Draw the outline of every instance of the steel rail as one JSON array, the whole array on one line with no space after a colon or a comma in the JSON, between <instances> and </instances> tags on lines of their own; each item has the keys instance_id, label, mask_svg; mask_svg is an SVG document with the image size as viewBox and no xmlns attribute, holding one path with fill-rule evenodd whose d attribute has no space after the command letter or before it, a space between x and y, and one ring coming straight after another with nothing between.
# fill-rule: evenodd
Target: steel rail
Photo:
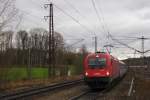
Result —
<instances>
[{"instance_id":1,"label":"steel rail","mask_svg":"<svg viewBox=\"0 0 150 100\"><path fill-rule=\"evenodd\" d=\"M82 92L82 93L76 96L70 98L69 100L76 100L88 94L90 91L85 91L87 92Z\"/></svg>"},{"instance_id":2,"label":"steel rail","mask_svg":"<svg viewBox=\"0 0 150 100\"><path fill-rule=\"evenodd\" d=\"M110 88L106 88L106 89L100 91L99 92L95 93L92 90L88 90L89 91L83 92L80 94L71 98L69 100L78 100L78 99L82 99L82 97L86 96L86 95L92 95L90 93L94 94L94 96L93 96L95 98L94 100L96 100L96 98L103 96L106 93L110 90ZM96 96L95 96L96 93ZM92 100L93 100L93 99Z\"/></svg>"},{"instance_id":3,"label":"steel rail","mask_svg":"<svg viewBox=\"0 0 150 100\"><path fill-rule=\"evenodd\" d=\"M96 100L100 98L101 97L102 97L108 92L112 90L118 83L119 82L120 82L122 78L121 79L116 81L117 82L114 82L106 88L101 90L98 92L94 93L94 91L90 90L86 91L87 92L82 92L82 93L76 96L70 98L69 100L80 100L81 99L82 100L83 97L87 95L87 96L92 95L89 97L95 97L91 100ZM94 94L94 96L89 93L93 93L91 94L95 93Z\"/></svg>"},{"instance_id":4,"label":"steel rail","mask_svg":"<svg viewBox=\"0 0 150 100\"><path fill-rule=\"evenodd\" d=\"M51 85L47 86L34 88L30 89L17 92L13 93L10 93L4 94L0 96L0 100L14 100L23 98L39 94L46 92L49 92L54 90L55 89L59 89L64 87L78 84L84 81L82 80L84 79L80 79L78 80L70 81L66 81L64 82Z\"/></svg>"}]
</instances>

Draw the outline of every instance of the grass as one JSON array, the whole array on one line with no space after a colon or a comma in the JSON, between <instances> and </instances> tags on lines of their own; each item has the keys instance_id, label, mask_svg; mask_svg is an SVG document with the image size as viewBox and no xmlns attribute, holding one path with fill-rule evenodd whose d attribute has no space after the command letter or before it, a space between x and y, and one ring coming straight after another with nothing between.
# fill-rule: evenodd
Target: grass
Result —
<instances>
[{"instance_id":1,"label":"grass","mask_svg":"<svg viewBox=\"0 0 150 100\"><path fill-rule=\"evenodd\" d=\"M48 69L46 68L34 68L33 67L32 72L31 74L33 78L47 78L48 76Z\"/></svg>"},{"instance_id":2,"label":"grass","mask_svg":"<svg viewBox=\"0 0 150 100\"><path fill-rule=\"evenodd\" d=\"M21 66L22 67L14 66L13 67L7 68L0 68L0 80L5 80L9 81L14 80L24 80L28 79L27 67L26 69L24 65L23 67ZM31 69L31 75L33 79L39 79L48 78L48 68L34 67ZM71 75L77 75L77 73L78 71L76 66L70 65L68 67L69 71L70 69ZM60 72L60 71L64 74L66 75L68 73L63 73L66 72L66 69L62 70L62 68L58 69L60 68L56 69L56 72Z\"/></svg>"},{"instance_id":3,"label":"grass","mask_svg":"<svg viewBox=\"0 0 150 100\"><path fill-rule=\"evenodd\" d=\"M2 68L4 69L0 69L0 79L3 80L21 80L28 79L27 69L25 68ZM48 76L48 69L46 68L32 68L31 73L32 78L40 78L38 79L43 78L47 78Z\"/></svg>"}]
</instances>

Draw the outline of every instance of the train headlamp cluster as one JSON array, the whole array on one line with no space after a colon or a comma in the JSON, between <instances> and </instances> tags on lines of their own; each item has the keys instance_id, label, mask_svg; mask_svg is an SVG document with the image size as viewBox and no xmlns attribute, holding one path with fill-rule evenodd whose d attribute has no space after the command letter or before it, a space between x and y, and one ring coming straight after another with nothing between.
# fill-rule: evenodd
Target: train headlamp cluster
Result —
<instances>
[{"instance_id":1,"label":"train headlamp cluster","mask_svg":"<svg viewBox=\"0 0 150 100\"><path fill-rule=\"evenodd\" d=\"M111 74L107 71L106 74L108 76Z\"/></svg>"},{"instance_id":2,"label":"train headlamp cluster","mask_svg":"<svg viewBox=\"0 0 150 100\"><path fill-rule=\"evenodd\" d=\"M88 74L89 73L85 72L85 75L88 76Z\"/></svg>"},{"instance_id":3,"label":"train headlamp cluster","mask_svg":"<svg viewBox=\"0 0 150 100\"><path fill-rule=\"evenodd\" d=\"M100 57L98 56L100 55L96 55L96 58Z\"/></svg>"}]
</instances>

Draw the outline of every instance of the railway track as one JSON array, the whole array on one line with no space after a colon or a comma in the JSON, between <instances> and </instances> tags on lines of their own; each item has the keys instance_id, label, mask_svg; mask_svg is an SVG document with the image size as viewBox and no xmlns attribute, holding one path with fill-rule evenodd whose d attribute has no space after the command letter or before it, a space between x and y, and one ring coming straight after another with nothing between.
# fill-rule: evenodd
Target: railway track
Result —
<instances>
[{"instance_id":1,"label":"railway track","mask_svg":"<svg viewBox=\"0 0 150 100\"><path fill-rule=\"evenodd\" d=\"M77 100L82 97L88 94L89 92L90 94L90 89L89 91L83 92L80 94L69 99L70 100Z\"/></svg>"},{"instance_id":2,"label":"railway track","mask_svg":"<svg viewBox=\"0 0 150 100\"><path fill-rule=\"evenodd\" d=\"M40 94L45 92L49 92L55 90L55 89L59 89L65 87L78 84L84 81L82 80L84 79L80 79L78 80L70 81L66 81L62 83L59 83L47 86L34 88L30 89L17 92L13 93L9 93L1 95L0 96L0 100L13 100L20 99L35 95Z\"/></svg>"},{"instance_id":3,"label":"railway track","mask_svg":"<svg viewBox=\"0 0 150 100\"><path fill-rule=\"evenodd\" d=\"M120 79L116 81L112 83L113 84L104 89L96 90L90 90L90 89L80 94L69 99L70 100L99 100L100 97L104 97L106 93L107 93L113 89L118 83L119 85L119 82L123 79Z\"/></svg>"},{"instance_id":4,"label":"railway track","mask_svg":"<svg viewBox=\"0 0 150 100\"><path fill-rule=\"evenodd\" d=\"M98 90L100 91L96 90L97 91L90 90L82 93L69 99L70 100L96 100L100 97L106 95L104 94L108 92L108 89L103 89L105 90Z\"/></svg>"}]
</instances>

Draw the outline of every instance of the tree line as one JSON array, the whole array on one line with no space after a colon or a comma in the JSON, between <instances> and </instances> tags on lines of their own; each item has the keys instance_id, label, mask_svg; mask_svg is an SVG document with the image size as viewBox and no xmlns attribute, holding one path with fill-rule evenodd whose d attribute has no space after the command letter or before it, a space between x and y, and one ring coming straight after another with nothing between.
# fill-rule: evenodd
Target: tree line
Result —
<instances>
[{"instance_id":1,"label":"tree line","mask_svg":"<svg viewBox=\"0 0 150 100\"><path fill-rule=\"evenodd\" d=\"M47 30L42 28L34 28L29 31L24 30L16 31L20 25L22 18L22 13L21 15L19 11L15 6L15 0L0 0L0 68L7 68L8 70L6 71L1 70L0 73L0 79L2 76L6 76L7 71L12 69L10 68L20 67L18 68L24 67L28 69L29 65L31 67L42 67L47 68L49 65L49 38L49 34ZM62 70L62 74L67 74L68 69L68 65L71 65L76 66L74 70L75 70L77 74L83 73L82 72L82 60L87 51L86 52L86 48L83 44L82 49L82 51L77 53L72 51L72 47L66 46L68 47L65 47L65 43L63 37L61 33L55 32L54 38L55 42L55 59L56 67L60 67ZM1 76L2 72L3 73L5 74Z\"/></svg>"},{"instance_id":2,"label":"tree line","mask_svg":"<svg viewBox=\"0 0 150 100\"><path fill-rule=\"evenodd\" d=\"M30 63L35 66L37 65L39 66L48 64L48 62L49 38L48 32L44 29L40 28L33 28L35 29L31 29L30 32L24 31L26 30L21 30L16 33L15 33L11 31L6 31L1 34L3 34L0 38L1 38L0 51L0 65L4 66L13 65L26 65L29 63ZM59 51L59 53L56 53L56 57L58 57L64 49L63 38L60 33L55 32L55 38L56 48L55 46L56 51ZM60 64L62 63L61 60L57 60ZM29 60L30 58L30 62Z\"/></svg>"},{"instance_id":3,"label":"tree line","mask_svg":"<svg viewBox=\"0 0 150 100\"><path fill-rule=\"evenodd\" d=\"M48 67L49 65L49 35L48 31L42 28L33 28L35 29L31 29L28 33L26 30L21 30L15 33L12 31L4 31L1 36L0 51L0 68L4 68L9 67L7 68L14 67L28 67L29 63L31 67ZM54 33L55 49L55 59L56 67L62 67L62 68L67 65L72 65L77 66L77 70L81 73L82 65L82 60L87 51L86 52L86 48L83 44L82 48L82 52L78 52L78 53L71 51L72 47L70 49L69 46L65 47L64 42L63 36L60 33L56 32Z\"/></svg>"}]
</instances>

